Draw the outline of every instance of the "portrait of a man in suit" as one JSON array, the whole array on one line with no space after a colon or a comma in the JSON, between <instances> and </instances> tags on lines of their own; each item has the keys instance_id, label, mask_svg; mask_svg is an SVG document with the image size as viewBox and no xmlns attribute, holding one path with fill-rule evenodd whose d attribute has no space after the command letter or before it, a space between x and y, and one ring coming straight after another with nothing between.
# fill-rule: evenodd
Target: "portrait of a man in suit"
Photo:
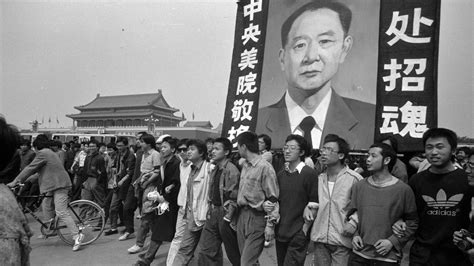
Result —
<instances>
[{"instance_id":1,"label":"portrait of a man in suit","mask_svg":"<svg viewBox=\"0 0 474 266\"><path fill-rule=\"evenodd\" d=\"M375 105L357 100L340 96L334 89L332 81L351 49L354 39L348 34L352 18L352 12L346 5L337 2L317 1L304 5L291 14L285 21L281 28L281 48L279 52L279 63L287 83L285 92L278 102L259 109L256 133L269 135L276 147L282 147L286 136L290 134L298 134L304 136L311 144L313 148L319 148L326 134L336 134L349 141L352 149L366 149L373 143L375 112Z\"/></svg>"}]
</instances>

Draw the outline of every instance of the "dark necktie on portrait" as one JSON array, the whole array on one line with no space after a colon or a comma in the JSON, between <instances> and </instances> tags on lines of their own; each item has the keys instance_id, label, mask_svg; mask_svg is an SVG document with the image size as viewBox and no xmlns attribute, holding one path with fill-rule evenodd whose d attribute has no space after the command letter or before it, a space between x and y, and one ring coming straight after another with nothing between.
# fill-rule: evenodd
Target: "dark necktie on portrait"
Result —
<instances>
[{"instance_id":1,"label":"dark necktie on portrait","mask_svg":"<svg viewBox=\"0 0 474 266\"><path fill-rule=\"evenodd\" d=\"M306 117L305 117L299 125L299 126L303 132L304 135L303 135L306 140L311 148L311 150L313 146L312 142L311 131L314 127L317 124L312 116L308 116Z\"/></svg>"}]
</instances>

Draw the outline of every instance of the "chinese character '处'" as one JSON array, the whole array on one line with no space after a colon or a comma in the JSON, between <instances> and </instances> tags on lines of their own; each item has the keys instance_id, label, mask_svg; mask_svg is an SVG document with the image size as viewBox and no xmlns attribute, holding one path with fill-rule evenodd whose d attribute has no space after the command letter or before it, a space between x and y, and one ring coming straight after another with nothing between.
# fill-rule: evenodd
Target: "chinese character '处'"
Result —
<instances>
[{"instance_id":1,"label":"chinese character '\u5904'","mask_svg":"<svg viewBox=\"0 0 474 266\"><path fill-rule=\"evenodd\" d=\"M391 40L387 42L391 47L400 40L402 40L408 43L413 43L417 44L422 43L428 43L431 41L431 37L418 37L420 34L420 24L431 26L434 20L421 16L422 8L415 8L414 11L412 32L412 36L407 36L406 32L408 25L409 15L399 15L399 11L393 11L391 23L388 29L385 33L389 36L394 35L394 36ZM399 28L397 28L399 21L401 24Z\"/></svg>"}]
</instances>

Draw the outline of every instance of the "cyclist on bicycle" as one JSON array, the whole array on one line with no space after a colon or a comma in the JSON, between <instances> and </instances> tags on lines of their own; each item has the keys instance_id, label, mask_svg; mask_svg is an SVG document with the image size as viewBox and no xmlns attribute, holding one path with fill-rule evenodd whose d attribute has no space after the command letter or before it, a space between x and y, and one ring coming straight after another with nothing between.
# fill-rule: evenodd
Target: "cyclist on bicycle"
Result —
<instances>
[{"instance_id":1,"label":"cyclist on bicycle","mask_svg":"<svg viewBox=\"0 0 474 266\"><path fill-rule=\"evenodd\" d=\"M59 219L65 223L73 235L74 243L72 250L75 251L79 250L84 235L80 232L68 210L68 201L69 203L68 193L71 188L71 182L69 176L64 167L58 155L53 152L49 147L50 141L46 135L40 133L33 142L33 146L37 151L35 159L24 169L21 172L8 186L12 187L22 182L35 173L39 173L39 179L40 193L46 193L47 196L53 196L44 198L42 204L44 217L53 222L55 212Z\"/></svg>"}]
</instances>

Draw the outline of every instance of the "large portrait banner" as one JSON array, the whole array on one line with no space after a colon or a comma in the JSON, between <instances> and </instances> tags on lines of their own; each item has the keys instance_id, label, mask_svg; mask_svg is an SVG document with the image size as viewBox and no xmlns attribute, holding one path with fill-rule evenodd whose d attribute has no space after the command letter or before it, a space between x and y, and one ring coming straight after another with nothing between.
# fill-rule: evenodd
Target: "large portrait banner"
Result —
<instances>
[{"instance_id":1,"label":"large portrait banner","mask_svg":"<svg viewBox=\"0 0 474 266\"><path fill-rule=\"evenodd\" d=\"M287 135L296 134L304 136L314 149L318 149L328 134L336 134L347 140L353 150L365 150L381 135L393 135L399 141L399 152L421 150L420 139L424 131L437 125L436 79L440 0L391 0L369 1L364 0L314 1L279 0L242 0L237 3L237 14L231 70L222 134L235 143L236 135L248 130L267 135L272 139L272 149L282 148Z\"/></svg>"}]
</instances>

